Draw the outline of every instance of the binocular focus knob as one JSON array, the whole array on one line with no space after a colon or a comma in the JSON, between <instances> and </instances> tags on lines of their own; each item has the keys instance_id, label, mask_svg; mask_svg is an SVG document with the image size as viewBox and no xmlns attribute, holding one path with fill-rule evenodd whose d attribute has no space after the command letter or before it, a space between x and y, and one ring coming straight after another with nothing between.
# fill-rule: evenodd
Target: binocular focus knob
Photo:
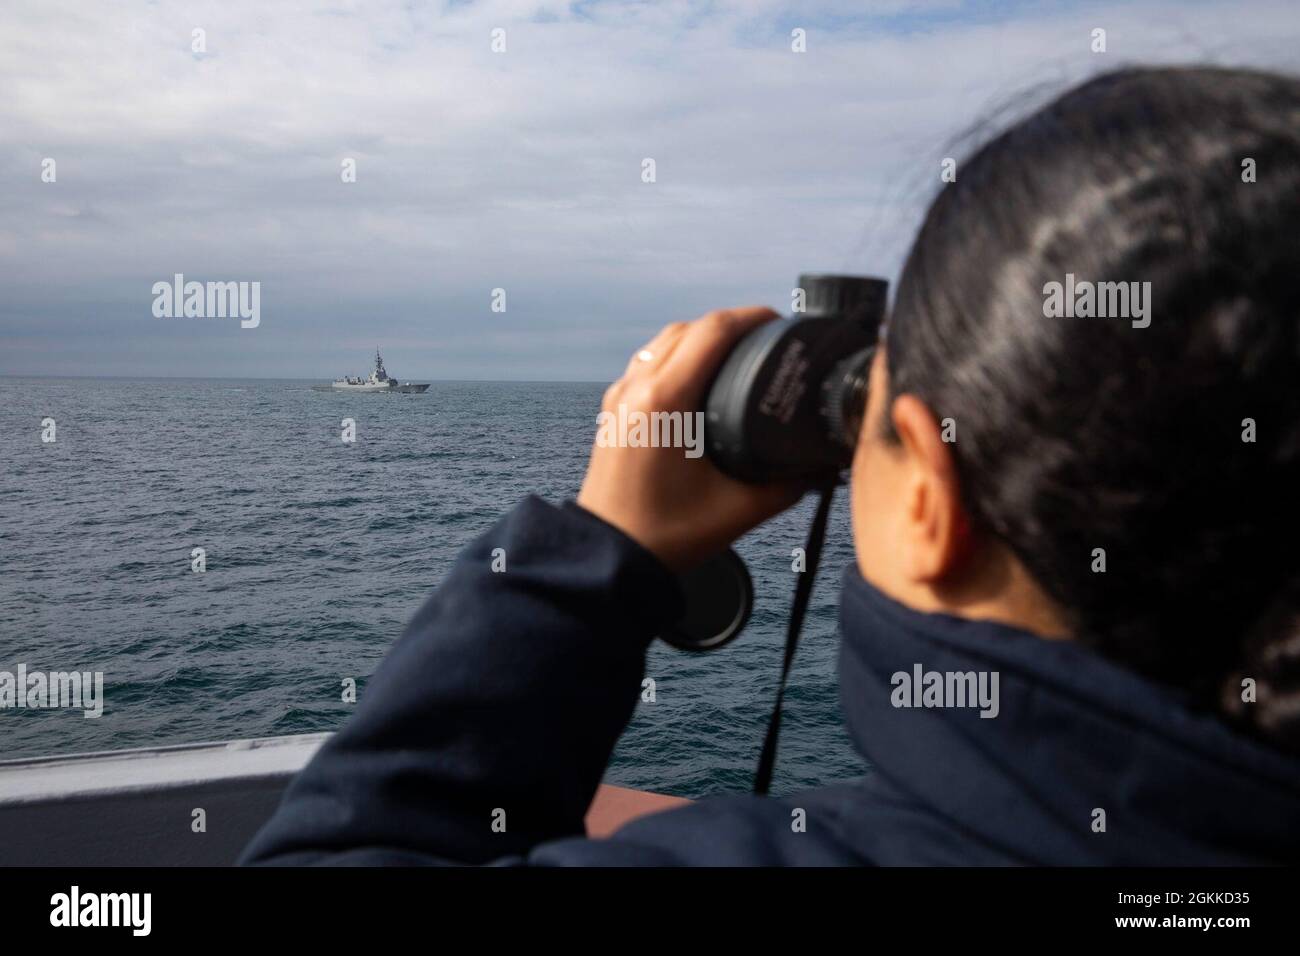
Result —
<instances>
[{"instance_id":1,"label":"binocular focus knob","mask_svg":"<svg viewBox=\"0 0 1300 956\"><path fill-rule=\"evenodd\" d=\"M799 288L804 291L804 316L838 315L851 318L860 312L873 315L883 314L888 287L887 280L856 276L818 274L804 274L799 277Z\"/></svg>"}]
</instances>

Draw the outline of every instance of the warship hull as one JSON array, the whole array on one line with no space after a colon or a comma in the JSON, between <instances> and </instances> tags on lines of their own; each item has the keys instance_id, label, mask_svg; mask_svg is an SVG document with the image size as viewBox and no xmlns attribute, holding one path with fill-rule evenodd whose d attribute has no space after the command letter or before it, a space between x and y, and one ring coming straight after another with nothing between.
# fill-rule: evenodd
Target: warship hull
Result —
<instances>
[{"instance_id":1,"label":"warship hull","mask_svg":"<svg viewBox=\"0 0 1300 956\"><path fill-rule=\"evenodd\" d=\"M311 386L313 390L325 392L388 393L407 393L416 394L423 393L430 387L429 383L407 383L390 385L386 384L380 385L363 384L359 385L345 384L315 385Z\"/></svg>"}]
</instances>

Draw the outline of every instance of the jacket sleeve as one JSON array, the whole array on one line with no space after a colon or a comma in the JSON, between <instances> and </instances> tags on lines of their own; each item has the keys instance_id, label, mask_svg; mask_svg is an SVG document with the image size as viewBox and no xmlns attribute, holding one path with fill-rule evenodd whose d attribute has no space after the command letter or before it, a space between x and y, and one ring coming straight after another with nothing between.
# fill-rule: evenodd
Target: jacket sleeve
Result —
<instances>
[{"instance_id":1,"label":"jacket sleeve","mask_svg":"<svg viewBox=\"0 0 1300 956\"><path fill-rule=\"evenodd\" d=\"M290 784L277 811L244 852L242 863L398 862L457 863L522 862L539 843L583 834L584 816L639 695L649 640L681 612L682 596L674 577L655 557L625 535L572 503L559 508L529 497L468 548L365 685L355 713Z\"/></svg>"}]
</instances>

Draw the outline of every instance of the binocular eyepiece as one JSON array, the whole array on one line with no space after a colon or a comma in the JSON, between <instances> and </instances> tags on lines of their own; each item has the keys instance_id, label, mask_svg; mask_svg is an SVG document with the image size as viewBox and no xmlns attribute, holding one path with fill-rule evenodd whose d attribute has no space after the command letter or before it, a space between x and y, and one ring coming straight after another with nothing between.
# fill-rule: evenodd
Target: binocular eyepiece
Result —
<instances>
[{"instance_id":1,"label":"binocular eyepiece","mask_svg":"<svg viewBox=\"0 0 1300 956\"><path fill-rule=\"evenodd\" d=\"M795 293L794 315L765 324L741 340L722 365L708 391L705 403L705 448L712 461L724 472L742 481L754 483L797 479L834 481L850 463L864 413L870 365L885 312L888 282L876 278L833 275L802 275Z\"/></svg>"}]
</instances>

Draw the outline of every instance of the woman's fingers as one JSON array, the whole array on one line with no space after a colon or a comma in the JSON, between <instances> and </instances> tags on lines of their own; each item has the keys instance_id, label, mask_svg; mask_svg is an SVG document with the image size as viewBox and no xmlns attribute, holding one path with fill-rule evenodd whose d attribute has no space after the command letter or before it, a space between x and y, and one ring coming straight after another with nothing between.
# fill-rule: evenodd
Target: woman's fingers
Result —
<instances>
[{"instance_id":1,"label":"woman's fingers","mask_svg":"<svg viewBox=\"0 0 1300 956\"><path fill-rule=\"evenodd\" d=\"M689 327L689 322L676 322L665 326L649 343L632 355L624 374L624 378L634 377L660 368L679 343Z\"/></svg>"},{"instance_id":2,"label":"woman's fingers","mask_svg":"<svg viewBox=\"0 0 1300 956\"><path fill-rule=\"evenodd\" d=\"M740 534L793 503L799 496L798 488L752 487L730 479L698 455L704 439L694 424L703 420L700 410L706 387L727 354L744 335L777 315L769 309L745 308L714 312L693 323L669 325L631 359L625 375L606 392L605 413L618 408L618 428L624 427L623 404L639 423L635 439L617 432L608 419L601 425L577 503L625 532L675 568L686 568L720 550ZM676 431L655 419L660 412L676 417Z\"/></svg>"},{"instance_id":3,"label":"woman's fingers","mask_svg":"<svg viewBox=\"0 0 1300 956\"><path fill-rule=\"evenodd\" d=\"M738 341L755 328L778 317L777 313L765 307L742 307L712 312L690 324L672 352L661 367L658 375L665 394L677 395L687 404L698 404L710 379Z\"/></svg>"}]
</instances>

